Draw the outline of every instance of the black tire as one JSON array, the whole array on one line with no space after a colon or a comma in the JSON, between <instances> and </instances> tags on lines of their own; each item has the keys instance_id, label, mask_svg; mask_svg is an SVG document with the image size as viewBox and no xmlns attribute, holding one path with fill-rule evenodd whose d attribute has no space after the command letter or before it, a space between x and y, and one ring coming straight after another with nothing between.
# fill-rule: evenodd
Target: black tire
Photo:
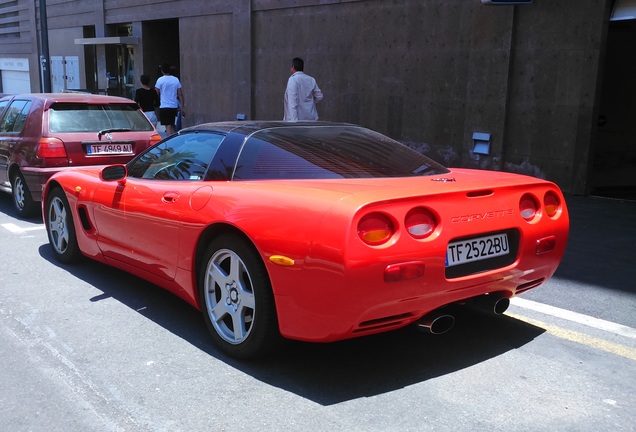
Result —
<instances>
[{"instance_id":1,"label":"black tire","mask_svg":"<svg viewBox=\"0 0 636 432\"><path fill-rule=\"evenodd\" d=\"M23 176L20 172L17 172L11 180L13 203L18 217L23 218L27 218L35 216L40 209L39 203L34 201Z\"/></svg>"},{"instance_id":2,"label":"black tire","mask_svg":"<svg viewBox=\"0 0 636 432\"><path fill-rule=\"evenodd\" d=\"M68 201L62 189L56 187L50 191L46 201L45 214L45 225L50 245L56 259L61 262L68 264L78 262L82 257L77 241L73 218Z\"/></svg>"},{"instance_id":3,"label":"black tire","mask_svg":"<svg viewBox=\"0 0 636 432\"><path fill-rule=\"evenodd\" d=\"M199 276L199 293L201 306L205 321L214 341L221 350L232 357L243 359L252 359L264 356L276 347L281 340L271 284L262 259L251 243L236 235L224 234L213 240L209 245L204 255Z\"/></svg>"}]
</instances>

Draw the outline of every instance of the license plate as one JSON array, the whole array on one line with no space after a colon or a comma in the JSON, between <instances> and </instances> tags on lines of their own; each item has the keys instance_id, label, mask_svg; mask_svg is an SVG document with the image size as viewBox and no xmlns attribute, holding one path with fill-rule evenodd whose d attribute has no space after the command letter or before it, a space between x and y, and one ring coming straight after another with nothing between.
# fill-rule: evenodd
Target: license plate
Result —
<instances>
[{"instance_id":1,"label":"license plate","mask_svg":"<svg viewBox=\"0 0 636 432\"><path fill-rule=\"evenodd\" d=\"M508 254L510 251L510 245L506 233L499 234L481 237L449 243L447 250L446 263L446 267L454 266L467 263L491 258Z\"/></svg>"},{"instance_id":2,"label":"license plate","mask_svg":"<svg viewBox=\"0 0 636 432\"><path fill-rule=\"evenodd\" d=\"M132 144L92 144L87 146L87 155L113 154L132 154Z\"/></svg>"}]
</instances>

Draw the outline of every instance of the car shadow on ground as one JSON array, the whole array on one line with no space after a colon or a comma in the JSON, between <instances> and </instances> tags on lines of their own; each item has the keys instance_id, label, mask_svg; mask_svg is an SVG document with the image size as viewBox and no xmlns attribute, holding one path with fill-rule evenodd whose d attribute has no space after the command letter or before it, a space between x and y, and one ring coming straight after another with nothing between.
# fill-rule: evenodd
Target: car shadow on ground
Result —
<instances>
[{"instance_id":1,"label":"car shadow on ground","mask_svg":"<svg viewBox=\"0 0 636 432\"><path fill-rule=\"evenodd\" d=\"M332 343L317 344L287 341L270 357L256 361L238 361L223 354L214 345L208 334L201 313L184 301L154 285L127 273L87 259L79 265L68 266L57 263L46 243L38 249L42 257L104 293L88 299L94 303L106 298L112 298L131 308L204 352L261 381L293 393L322 405L330 405L349 400L386 393L463 369L503 354L526 344L541 334L544 330L506 316L494 316L468 311L457 316L456 326L449 332L442 335L425 334L411 327L387 333Z\"/></svg>"},{"instance_id":2,"label":"car shadow on ground","mask_svg":"<svg viewBox=\"0 0 636 432\"><path fill-rule=\"evenodd\" d=\"M565 195L570 218L570 229L567 247L562 261L554 276L587 285L592 285L618 291L636 294L636 265L636 249L634 245L636 236L636 201L603 198L588 196Z\"/></svg>"}]
</instances>

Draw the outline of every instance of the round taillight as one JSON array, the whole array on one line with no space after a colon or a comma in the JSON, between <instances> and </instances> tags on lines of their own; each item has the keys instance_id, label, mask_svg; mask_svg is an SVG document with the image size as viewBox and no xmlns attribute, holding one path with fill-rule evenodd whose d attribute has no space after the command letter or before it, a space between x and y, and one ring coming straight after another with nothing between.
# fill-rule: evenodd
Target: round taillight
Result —
<instances>
[{"instance_id":1,"label":"round taillight","mask_svg":"<svg viewBox=\"0 0 636 432\"><path fill-rule=\"evenodd\" d=\"M538 208L538 204L536 199L532 195L528 194L525 194L521 197L519 206L521 215L525 220L529 222L533 220L537 214Z\"/></svg>"},{"instance_id":2,"label":"round taillight","mask_svg":"<svg viewBox=\"0 0 636 432\"><path fill-rule=\"evenodd\" d=\"M405 219L405 227L409 234L416 239L424 239L431 235L434 231L437 225L435 215L429 210L422 208L416 208L409 211Z\"/></svg>"},{"instance_id":3,"label":"round taillight","mask_svg":"<svg viewBox=\"0 0 636 432\"><path fill-rule=\"evenodd\" d=\"M553 218L558 215L561 205L560 199L554 192L550 191L551 192L547 192L544 198L544 202L545 212L548 217Z\"/></svg>"},{"instance_id":4,"label":"round taillight","mask_svg":"<svg viewBox=\"0 0 636 432\"><path fill-rule=\"evenodd\" d=\"M390 218L383 214L379 213L373 213L365 216L361 219L358 225L358 234L362 241L369 245L376 246L386 243L391 237L395 231L394 226Z\"/></svg>"}]
</instances>

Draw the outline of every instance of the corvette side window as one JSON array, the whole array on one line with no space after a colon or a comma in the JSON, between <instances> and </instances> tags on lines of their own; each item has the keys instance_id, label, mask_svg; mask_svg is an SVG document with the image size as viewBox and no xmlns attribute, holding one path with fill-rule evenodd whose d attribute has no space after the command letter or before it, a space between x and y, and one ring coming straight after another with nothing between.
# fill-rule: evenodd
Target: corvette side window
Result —
<instances>
[{"instance_id":1,"label":"corvette side window","mask_svg":"<svg viewBox=\"0 0 636 432\"><path fill-rule=\"evenodd\" d=\"M164 180L182 180L191 181L204 180L208 167L220 145L225 135L207 133L186 133L174 137L158 144L140 155L129 163L128 170L129 177Z\"/></svg>"}]
</instances>

